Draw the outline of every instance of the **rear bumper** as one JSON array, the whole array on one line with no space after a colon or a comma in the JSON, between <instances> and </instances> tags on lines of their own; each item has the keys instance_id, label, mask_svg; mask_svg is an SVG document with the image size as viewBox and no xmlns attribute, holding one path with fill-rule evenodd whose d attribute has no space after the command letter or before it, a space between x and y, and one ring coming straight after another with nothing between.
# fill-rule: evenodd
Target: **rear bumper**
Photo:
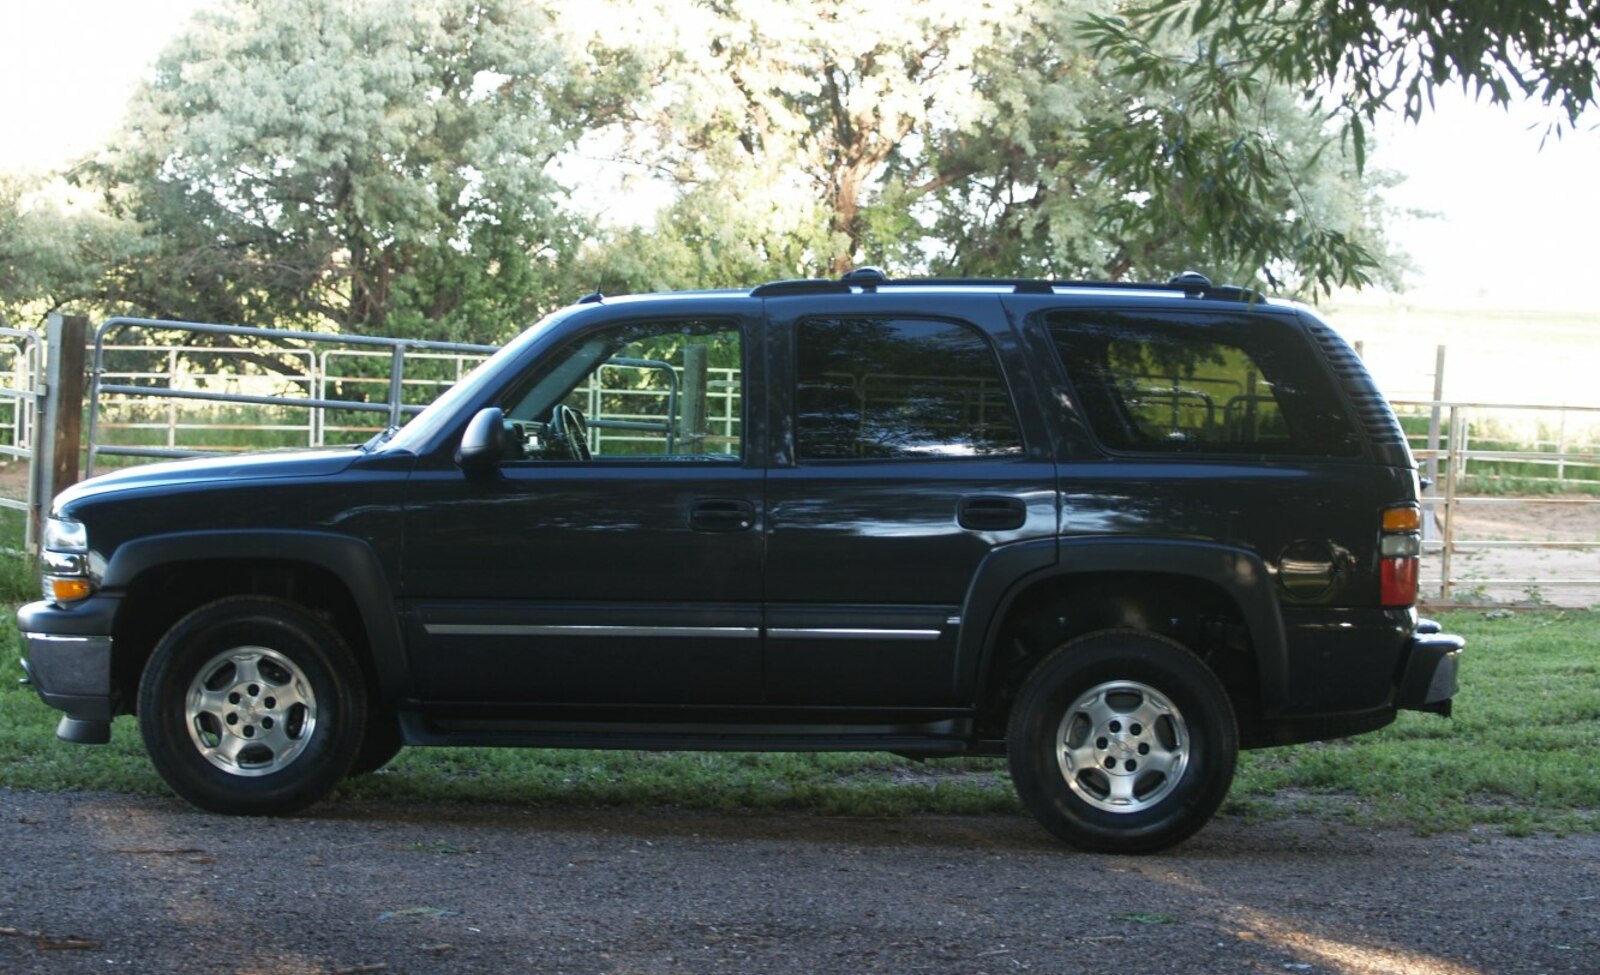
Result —
<instances>
[{"instance_id":1,"label":"rear bumper","mask_svg":"<svg viewBox=\"0 0 1600 975\"><path fill-rule=\"evenodd\" d=\"M1405 664L1396 695L1396 708L1429 712L1448 716L1451 712L1452 699L1458 688L1459 660L1465 644L1463 637L1439 632L1439 625L1429 620L1419 620L1417 629L1410 639L1405 658Z\"/></svg>"}]
</instances>

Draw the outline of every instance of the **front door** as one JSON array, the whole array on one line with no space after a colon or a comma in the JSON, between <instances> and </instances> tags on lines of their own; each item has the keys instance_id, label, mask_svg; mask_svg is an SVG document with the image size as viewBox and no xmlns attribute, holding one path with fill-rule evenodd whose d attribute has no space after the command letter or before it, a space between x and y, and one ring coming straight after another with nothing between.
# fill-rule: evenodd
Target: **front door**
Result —
<instances>
[{"instance_id":1,"label":"front door","mask_svg":"<svg viewBox=\"0 0 1600 975\"><path fill-rule=\"evenodd\" d=\"M407 505L404 573L414 677L429 710L481 715L546 712L562 704L617 705L621 711L649 705L732 705L756 703L761 695L762 469L745 418L754 398L747 368L749 322L674 318L614 321L593 326L544 357L501 398L516 456L491 475L470 477L445 458L418 464Z\"/></svg>"}]
</instances>

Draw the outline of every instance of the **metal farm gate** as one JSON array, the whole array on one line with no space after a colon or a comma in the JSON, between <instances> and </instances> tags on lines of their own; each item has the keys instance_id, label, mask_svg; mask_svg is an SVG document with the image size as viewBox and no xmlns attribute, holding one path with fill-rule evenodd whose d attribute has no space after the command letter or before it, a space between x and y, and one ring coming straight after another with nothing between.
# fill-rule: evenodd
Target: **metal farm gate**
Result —
<instances>
[{"instance_id":1,"label":"metal farm gate","mask_svg":"<svg viewBox=\"0 0 1600 975\"><path fill-rule=\"evenodd\" d=\"M498 348L493 346L115 317L95 331L90 369L85 477L122 458L169 459L274 447L312 447L356 442L385 427L401 425Z\"/></svg>"},{"instance_id":2,"label":"metal farm gate","mask_svg":"<svg viewBox=\"0 0 1600 975\"><path fill-rule=\"evenodd\" d=\"M0 494L0 508L22 512L24 521L23 544L25 550L31 551L34 545L34 524L32 512L39 494L32 470L42 387L43 356L39 333L26 329L0 328L0 454L6 474L19 473L20 477L6 477L6 491Z\"/></svg>"}]
</instances>

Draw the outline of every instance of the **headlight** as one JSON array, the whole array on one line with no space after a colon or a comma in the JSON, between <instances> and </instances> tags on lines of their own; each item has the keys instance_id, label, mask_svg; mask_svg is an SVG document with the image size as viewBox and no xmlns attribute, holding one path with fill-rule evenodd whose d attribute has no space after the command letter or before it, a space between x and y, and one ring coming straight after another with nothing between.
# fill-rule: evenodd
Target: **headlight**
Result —
<instances>
[{"instance_id":1,"label":"headlight","mask_svg":"<svg viewBox=\"0 0 1600 975\"><path fill-rule=\"evenodd\" d=\"M43 534L41 560L44 570L42 590L45 599L58 605L64 605L81 600L92 594L94 587L88 569L88 547L87 530L82 523L68 519L52 518L46 522Z\"/></svg>"},{"instance_id":2,"label":"headlight","mask_svg":"<svg viewBox=\"0 0 1600 975\"><path fill-rule=\"evenodd\" d=\"M87 530L83 524L74 520L58 518L51 518L46 521L43 535L42 548L48 551L86 553L88 549Z\"/></svg>"}]
</instances>

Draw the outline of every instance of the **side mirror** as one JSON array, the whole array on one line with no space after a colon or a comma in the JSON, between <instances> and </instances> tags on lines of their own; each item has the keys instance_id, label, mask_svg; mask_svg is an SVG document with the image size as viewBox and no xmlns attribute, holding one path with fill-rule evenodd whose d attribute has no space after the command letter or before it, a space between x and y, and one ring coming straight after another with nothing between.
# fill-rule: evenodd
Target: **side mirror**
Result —
<instances>
[{"instance_id":1,"label":"side mirror","mask_svg":"<svg viewBox=\"0 0 1600 975\"><path fill-rule=\"evenodd\" d=\"M504 459L506 446L505 427L503 410L497 407L488 407L478 412L468 424L455 457L456 464L469 474L483 473L495 469Z\"/></svg>"}]
</instances>

